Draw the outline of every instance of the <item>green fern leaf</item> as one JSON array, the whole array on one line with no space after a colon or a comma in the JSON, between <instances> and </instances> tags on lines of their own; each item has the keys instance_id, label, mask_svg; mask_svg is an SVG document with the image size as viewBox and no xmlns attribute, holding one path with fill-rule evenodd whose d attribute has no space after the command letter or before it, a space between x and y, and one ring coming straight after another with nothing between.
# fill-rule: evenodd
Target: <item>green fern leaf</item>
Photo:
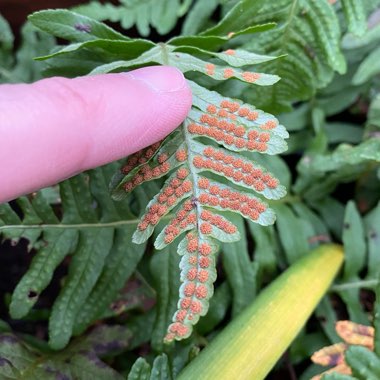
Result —
<instances>
[{"instance_id":1,"label":"green fern leaf","mask_svg":"<svg viewBox=\"0 0 380 380\"><path fill-rule=\"evenodd\" d=\"M153 349L158 352L162 352L164 349L163 339L164 339L167 326L171 323L172 316L176 310L177 302L177 296L180 283L179 277L180 275L179 265L180 259L176 253L177 251L177 244L173 244L154 254L150 262L150 271L152 275L154 288L157 290L157 315L153 325L153 330L151 334L151 344Z\"/></svg>"},{"instance_id":2,"label":"green fern leaf","mask_svg":"<svg viewBox=\"0 0 380 380\"><path fill-rule=\"evenodd\" d=\"M380 258L377 252L380 241L380 203L378 203L376 207L370 212L366 215L364 219L366 230L366 234L368 245L368 266L367 279L375 279L378 275L378 270L380 263ZM380 293L377 297L377 299L380 299ZM375 313L376 318L380 315ZM378 355L380 352L380 345L379 348ZM375 325L376 329L377 327L376 323ZM380 328L378 331L380 332Z\"/></svg>"},{"instance_id":3,"label":"green fern leaf","mask_svg":"<svg viewBox=\"0 0 380 380\"><path fill-rule=\"evenodd\" d=\"M73 378L87 380L91 379L108 380L123 380L122 376L106 364L100 360L100 357L113 354L126 348L131 336L131 332L120 326L103 326L95 329L88 335L74 341L64 350L53 354L44 352L40 352L21 341L17 336L11 333L4 333L0 334L0 355L1 359L0 376L3 379L19 379L23 378L32 379L60 379Z\"/></svg>"},{"instance_id":4,"label":"green fern leaf","mask_svg":"<svg viewBox=\"0 0 380 380\"><path fill-rule=\"evenodd\" d=\"M367 26L367 18L365 6L364 2L360 2L353 0L341 0L341 2L344 14L347 21L348 27L349 32L358 36L362 36L366 32Z\"/></svg>"},{"instance_id":5,"label":"green fern leaf","mask_svg":"<svg viewBox=\"0 0 380 380\"><path fill-rule=\"evenodd\" d=\"M55 52L45 56L37 57L36 60L44 60L56 57L60 55L67 54L78 50L85 49L91 49L93 45L97 49L102 50L107 53L111 55L116 54L119 56L123 56L127 59L132 59L153 47L155 45L151 42L146 40L137 39L128 41L100 39L81 42L69 45Z\"/></svg>"},{"instance_id":6,"label":"green fern leaf","mask_svg":"<svg viewBox=\"0 0 380 380\"><path fill-rule=\"evenodd\" d=\"M262 22L253 22L253 17L257 14L257 10L261 8L265 5L266 0L242 0L238 1L236 5L232 7L218 24L202 33L204 35L211 35L209 36L222 35L233 34L240 30L245 29L255 24L259 24Z\"/></svg>"},{"instance_id":7,"label":"green fern leaf","mask_svg":"<svg viewBox=\"0 0 380 380\"><path fill-rule=\"evenodd\" d=\"M224 244L221 246L223 265L226 273L226 278L231 290L233 296L232 307L232 315L236 316L247 306L252 302L256 295L257 265L251 261L247 245L247 237L245 233L244 221L243 218L235 214L228 215L228 219L234 223L237 227L241 236L240 241Z\"/></svg>"},{"instance_id":8,"label":"green fern leaf","mask_svg":"<svg viewBox=\"0 0 380 380\"><path fill-rule=\"evenodd\" d=\"M318 89L323 87L332 80L334 70L341 74L346 71L346 63L340 49L340 39L341 33L338 18L333 8L327 0L281 0L274 2L266 2L261 6L253 4L250 10L252 14L251 23L278 22L278 27L261 34L260 38L252 39L244 45L245 48L259 53L280 56L287 55L282 59L269 62L265 65L265 71L279 76L283 79L275 87L265 88L256 88L253 92L250 88L244 94L249 102L260 99L258 106L267 109L282 111L289 110L294 101L309 99Z\"/></svg>"},{"instance_id":9,"label":"green fern leaf","mask_svg":"<svg viewBox=\"0 0 380 380\"><path fill-rule=\"evenodd\" d=\"M155 241L155 247L160 250L170 244L186 231L186 237L178 244L178 252L182 257L180 265L182 282L178 307L165 340L182 339L190 336L192 325L197 323L199 317L206 314L209 300L213 292L212 285L216 278L215 257L218 247L215 241L232 242L240 238L239 229L219 212L232 211L263 225L273 224L275 217L273 211L254 192L269 199L278 199L285 195L285 189L274 176L254 161L254 153L278 154L286 149L285 138L289 135L273 116L241 102L232 100L189 81L193 94L193 107L183 125L164 140L129 157L121 171L113 180L113 196L119 200L142 183L171 174L155 197L149 203L133 237L135 243L143 243L150 237L159 221L173 210L174 214L167 225L158 235ZM184 71L195 70L218 80L228 79L217 65L205 62L190 56L186 57L185 64L169 46L165 59ZM271 79L267 80L265 74L249 73L254 76L254 84L271 84ZM145 53L161 63L163 56L158 51ZM244 75L239 73L235 76L244 80ZM259 77L265 78L260 82ZM107 69L114 66L107 65Z\"/></svg>"},{"instance_id":10,"label":"green fern leaf","mask_svg":"<svg viewBox=\"0 0 380 380\"><path fill-rule=\"evenodd\" d=\"M380 54L380 48L377 48L370 53L361 63L359 67L352 80L353 85L360 85L368 81L380 73L380 66L379 62Z\"/></svg>"},{"instance_id":11,"label":"green fern leaf","mask_svg":"<svg viewBox=\"0 0 380 380\"><path fill-rule=\"evenodd\" d=\"M171 380L172 378L171 372L169 366L167 355L163 354L156 357L153 362L152 367L150 365L144 358L140 358L136 360L131 369L128 375L127 380Z\"/></svg>"},{"instance_id":12,"label":"green fern leaf","mask_svg":"<svg viewBox=\"0 0 380 380\"><path fill-rule=\"evenodd\" d=\"M72 255L72 262L69 269L69 273L61 292L54 304L49 323L51 347L57 349L65 346L73 333L81 333L91 323L102 315L104 309L113 301L118 291L135 269L144 251L144 246L134 246L127 249L138 220L134 219L127 206L117 206L108 196L108 178L112 167L93 170L90 175L80 175L59 185L63 212L62 218L58 218L43 192L37 193L31 200L25 197L16 201L26 216L22 219L6 204L0 205L0 235L15 242L24 237L29 240L30 247L37 250L30 267L17 286L13 294L10 307L10 312L13 318L21 318L27 315L51 280L55 270L67 255Z\"/></svg>"},{"instance_id":13,"label":"green fern leaf","mask_svg":"<svg viewBox=\"0 0 380 380\"><path fill-rule=\"evenodd\" d=\"M167 356L163 354L157 357L156 357L154 361L152 366L152 370L150 380L171 380L172 378Z\"/></svg>"},{"instance_id":14,"label":"green fern leaf","mask_svg":"<svg viewBox=\"0 0 380 380\"><path fill-rule=\"evenodd\" d=\"M124 40L129 40L129 38L111 28L106 25L88 17L74 13L64 9L58 9L54 10L46 10L34 13L27 18L37 27L51 34L73 42L82 42L97 39Z\"/></svg>"},{"instance_id":15,"label":"green fern leaf","mask_svg":"<svg viewBox=\"0 0 380 380\"><path fill-rule=\"evenodd\" d=\"M149 35L151 26L155 28L159 34L163 35L168 33L175 27L177 20L185 14L191 5L193 0L120 0L120 5L114 5L110 3L104 4L98 1L92 1L88 4L77 6L72 9L73 11L99 21L104 21L119 22L124 29L131 29L135 24L140 35L145 36Z\"/></svg>"},{"instance_id":16,"label":"green fern leaf","mask_svg":"<svg viewBox=\"0 0 380 380\"><path fill-rule=\"evenodd\" d=\"M182 26L182 35L194 35L203 29L203 26L208 23L209 20L215 10L218 6L221 1L219 0L209 0L205 2L201 0L197 0L194 5L190 9Z\"/></svg>"},{"instance_id":17,"label":"green fern leaf","mask_svg":"<svg viewBox=\"0 0 380 380\"><path fill-rule=\"evenodd\" d=\"M380 162L380 141L376 138L370 138L359 145L353 146L346 144L341 144L332 153L324 155L320 154L315 155L309 160L302 160L297 168L303 176L299 176L295 185L296 191L302 193L305 198L312 200L320 200L334 189L341 182L351 181L359 176L364 167L371 166L373 162ZM340 229L336 236L341 236ZM330 228L334 231L336 227Z\"/></svg>"},{"instance_id":18,"label":"green fern leaf","mask_svg":"<svg viewBox=\"0 0 380 380\"><path fill-rule=\"evenodd\" d=\"M99 74L128 68L152 62L174 66L184 72L198 72L209 76L216 80L223 81L230 78L235 78L247 83L254 83L258 85L267 86L274 84L280 79L277 75L273 75L243 70L238 67L243 65L243 61L246 56L248 63L245 64L256 63L275 59L275 57L259 56L255 54L251 54L247 52L238 51L236 58L229 58L229 53L235 56L236 52L233 51L221 54L207 52L208 54L224 60L229 63L229 66L208 63L192 55L179 52L183 47L174 47L170 45L164 45L162 44L151 49L141 55L135 59L127 61L118 61L99 66L90 73L93 74ZM205 53L201 49L197 49L198 52ZM231 68L231 66L239 66L236 68Z\"/></svg>"},{"instance_id":19,"label":"green fern leaf","mask_svg":"<svg viewBox=\"0 0 380 380\"><path fill-rule=\"evenodd\" d=\"M136 360L131 369L128 375L127 380L149 380L150 378L151 367L147 361L143 358L141 357Z\"/></svg>"},{"instance_id":20,"label":"green fern leaf","mask_svg":"<svg viewBox=\"0 0 380 380\"><path fill-rule=\"evenodd\" d=\"M380 358L372 351L365 347L352 345L348 349L345 354L345 358L348 364L351 368L354 376L362 380L376 380L380 378Z\"/></svg>"},{"instance_id":21,"label":"green fern leaf","mask_svg":"<svg viewBox=\"0 0 380 380\"><path fill-rule=\"evenodd\" d=\"M53 37L35 28L30 22L26 22L21 29L21 37L20 46L15 55L13 53L13 35L7 22L0 16L0 83L12 83L23 82L27 83L41 78L41 63L33 61L34 57L44 52L48 49L53 47L55 42Z\"/></svg>"}]
</instances>

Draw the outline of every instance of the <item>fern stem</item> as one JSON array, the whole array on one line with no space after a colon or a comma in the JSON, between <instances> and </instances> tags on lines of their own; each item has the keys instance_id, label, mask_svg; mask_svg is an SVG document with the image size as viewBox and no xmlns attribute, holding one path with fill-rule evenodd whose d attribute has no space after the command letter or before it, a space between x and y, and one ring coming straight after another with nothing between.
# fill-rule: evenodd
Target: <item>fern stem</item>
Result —
<instances>
[{"instance_id":1,"label":"fern stem","mask_svg":"<svg viewBox=\"0 0 380 380\"><path fill-rule=\"evenodd\" d=\"M101 228L116 228L121 226L130 225L137 225L141 219L132 219L130 220L125 220L103 223L90 223L68 224L48 224L26 225L10 225L0 226L0 233L7 230L12 230L19 229L23 230L34 229L40 229L44 230L51 229L89 229L96 228L94 229ZM171 214L169 214L161 219L170 219L174 216Z\"/></svg>"},{"instance_id":2,"label":"fern stem","mask_svg":"<svg viewBox=\"0 0 380 380\"><path fill-rule=\"evenodd\" d=\"M191 149L191 141L185 123L182 123L182 128L184 136L188 151L188 162L190 173L192 178L193 184L193 186L194 196L197 200L199 196L199 190L197 184L198 183L197 178L196 172L192 163L193 163L194 155ZM201 212L200 207L198 202L196 200L195 204L196 204L197 215L200 215ZM198 222L197 224L197 231L198 229Z\"/></svg>"},{"instance_id":3,"label":"fern stem","mask_svg":"<svg viewBox=\"0 0 380 380\"><path fill-rule=\"evenodd\" d=\"M370 279L368 280L364 280L360 281L350 282L335 285L330 288L330 292L336 292L348 290L358 288L370 288L374 287L379 284L379 280L375 279Z\"/></svg>"}]
</instances>

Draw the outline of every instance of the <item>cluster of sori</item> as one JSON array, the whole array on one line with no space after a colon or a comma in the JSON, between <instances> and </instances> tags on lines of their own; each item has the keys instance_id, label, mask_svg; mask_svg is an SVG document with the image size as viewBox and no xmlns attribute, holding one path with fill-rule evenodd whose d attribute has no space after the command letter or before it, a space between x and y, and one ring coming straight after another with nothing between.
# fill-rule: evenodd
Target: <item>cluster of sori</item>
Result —
<instances>
[{"instance_id":1,"label":"cluster of sori","mask_svg":"<svg viewBox=\"0 0 380 380\"><path fill-rule=\"evenodd\" d=\"M198 181L198 185L202 190L202 191L198 199L202 205L217 208L221 210L238 212L245 217L255 221L257 221L263 213L265 213L268 209L267 205L248 193L240 191L235 191L214 181L212 181L202 176Z\"/></svg>"},{"instance_id":2,"label":"cluster of sori","mask_svg":"<svg viewBox=\"0 0 380 380\"><path fill-rule=\"evenodd\" d=\"M261 193L268 189L275 189L279 186L279 181L261 167L251 162L250 160L236 156L225 150L209 147L205 147L202 152L202 154L195 155L193 159L193 164L196 168L208 170L212 171L245 187L251 188L257 192Z\"/></svg>"},{"instance_id":3,"label":"cluster of sori","mask_svg":"<svg viewBox=\"0 0 380 380\"><path fill-rule=\"evenodd\" d=\"M164 241L165 244L169 244L184 231L190 228L194 228L197 222L197 218L196 214L193 210L193 206L190 200L184 202L180 209L177 212L174 217L169 224L165 227L164 232L165 236Z\"/></svg>"},{"instance_id":4,"label":"cluster of sori","mask_svg":"<svg viewBox=\"0 0 380 380\"><path fill-rule=\"evenodd\" d=\"M122 167L121 172L125 175L131 174L131 172L136 168L138 169L134 175L133 180L127 182L124 186L125 190L129 192L142 183L159 177L169 172L171 168L170 164L167 161L167 155L163 154L157 158L157 164L153 167L152 167L146 163L156 154L162 142L160 141L128 157L126 164Z\"/></svg>"},{"instance_id":5,"label":"cluster of sori","mask_svg":"<svg viewBox=\"0 0 380 380\"><path fill-rule=\"evenodd\" d=\"M156 197L153 203L147 209L138 226L138 230L143 231L147 229L149 225L154 226L159 222L160 218L166 214L182 200L184 196L188 196L192 192L193 186L192 182L188 178L189 174L189 170L181 166L162 189L160 193ZM184 204L182 207L187 210L188 208L192 209L193 206Z\"/></svg>"},{"instance_id":6,"label":"cluster of sori","mask_svg":"<svg viewBox=\"0 0 380 380\"><path fill-rule=\"evenodd\" d=\"M215 105L209 105L207 108L208 113L197 113L198 120L190 123L187 128L191 134L210 137L220 143L235 150L240 150L257 151L264 154L268 149L268 143L271 138L271 134L267 131L276 128L277 124L274 120L269 120L259 126L262 131L246 127L236 121L237 117L245 118L249 121L256 121L259 115L257 111L252 111L245 107L240 107L238 103L226 101L222 101L219 111Z\"/></svg>"},{"instance_id":7,"label":"cluster of sori","mask_svg":"<svg viewBox=\"0 0 380 380\"><path fill-rule=\"evenodd\" d=\"M187 160L187 153L185 149L177 150L173 158L167 152L160 153L155 156L159 149L163 141L160 141L128 157L127 161L121 170L122 174L130 177L131 179L125 182L123 186L126 192L131 192L136 187L144 182L159 178L166 174L178 165L178 164Z\"/></svg>"},{"instance_id":8,"label":"cluster of sori","mask_svg":"<svg viewBox=\"0 0 380 380\"><path fill-rule=\"evenodd\" d=\"M224 218L220 215L217 215L207 210L203 210L200 214L200 218L202 219L202 223L199 224L199 229L202 234L212 234L213 226L217 227L227 234L232 234L237 232L236 226Z\"/></svg>"},{"instance_id":9,"label":"cluster of sori","mask_svg":"<svg viewBox=\"0 0 380 380\"><path fill-rule=\"evenodd\" d=\"M206 314L208 307L208 301L213 293L213 289L212 285L216 278L215 263L216 246L206 237L201 233L190 232L183 241L179 244L179 251L183 256L181 262L181 280L183 283L180 289L180 299L178 303L178 309L173 318L173 323L169 326L167 335L165 341L171 341L175 339L183 339L190 335L193 325L198 321L201 316ZM206 211L202 211L209 222L213 216L214 215L208 215ZM203 225L208 222L204 222Z\"/></svg>"},{"instance_id":10,"label":"cluster of sori","mask_svg":"<svg viewBox=\"0 0 380 380\"><path fill-rule=\"evenodd\" d=\"M253 83L260 79L261 75L260 73L244 71L242 71L238 69L234 69L230 67L224 67L220 70L222 70L222 75L224 79L230 79L228 78L236 77L250 83ZM217 71L217 67L215 64L209 63L205 65L205 73L210 76L214 76L215 75ZM231 55L233 54L228 54Z\"/></svg>"},{"instance_id":11,"label":"cluster of sori","mask_svg":"<svg viewBox=\"0 0 380 380\"><path fill-rule=\"evenodd\" d=\"M184 233L188 234L178 243L178 252L182 257L180 266L181 272L181 284L178 309L168 330L166 341L187 338L200 317L206 314L213 291L213 283L216 278L215 262L218 249L217 241L230 242L238 240L240 235L236 226L222 214L227 211L238 213L244 217L262 225L272 224L275 218L273 210L253 193L258 193L268 199L277 199L285 195L285 189L274 176L254 160L253 152L271 154L275 154L285 149L287 133L274 117L250 106L230 99L222 98L219 94L207 90L191 82L193 90L194 105L182 126L166 139L130 157L122 169L125 178L119 183L124 191L128 193L141 183L171 173L162 186L158 194L149 202L133 236L134 243L142 243L150 237L158 223L166 216L167 222L153 243L158 250L172 243ZM247 152L244 156L241 151Z\"/></svg>"}]
</instances>

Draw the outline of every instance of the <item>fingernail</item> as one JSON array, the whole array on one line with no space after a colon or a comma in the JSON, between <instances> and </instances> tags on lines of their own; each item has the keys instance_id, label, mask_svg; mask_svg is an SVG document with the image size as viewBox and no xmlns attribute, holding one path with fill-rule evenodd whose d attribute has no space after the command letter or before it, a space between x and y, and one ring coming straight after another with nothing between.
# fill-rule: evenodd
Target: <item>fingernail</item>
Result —
<instances>
[{"instance_id":1,"label":"fingernail","mask_svg":"<svg viewBox=\"0 0 380 380\"><path fill-rule=\"evenodd\" d=\"M184 89L187 85L186 80L184 76L181 71L174 67L166 66L152 66L135 70L126 74L130 76L135 79L143 82L154 91L160 93L165 93L176 92Z\"/></svg>"}]
</instances>

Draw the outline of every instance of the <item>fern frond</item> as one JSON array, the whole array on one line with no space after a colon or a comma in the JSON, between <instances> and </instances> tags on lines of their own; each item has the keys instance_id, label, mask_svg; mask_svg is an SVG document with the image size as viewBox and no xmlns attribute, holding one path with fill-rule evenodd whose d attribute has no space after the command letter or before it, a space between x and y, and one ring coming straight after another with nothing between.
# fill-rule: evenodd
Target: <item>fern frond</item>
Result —
<instances>
[{"instance_id":1,"label":"fern frond","mask_svg":"<svg viewBox=\"0 0 380 380\"><path fill-rule=\"evenodd\" d=\"M193 1L194 0L120 0L118 6L110 3L104 4L98 1L92 1L87 4L77 6L71 9L76 12L100 21L104 21L119 22L124 29L130 29L135 25L140 35L145 36L149 35L151 26L156 29L159 34L163 35L168 33L175 27L177 20L187 12Z\"/></svg>"},{"instance_id":2,"label":"fern frond","mask_svg":"<svg viewBox=\"0 0 380 380\"><path fill-rule=\"evenodd\" d=\"M245 49L254 51L259 53L277 56L286 56L281 59L269 62L265 66L265 71L279 76L284 79L274 88L259 88L246 90L244 94L249 101L260 99L258 106L268 109L281 111L289 110L292 102L310 98L318 89L323 87L332 80L334 71L344 73L346 69L346 63L340 49L340 39L341 35L338 17L331 4L326 0L282 0L274 2L266 2L252 12L252 23L277 22L278 27L261 34L260 39L252 39L244 45Z\"/></svg>"},{"instance_id":3,"label":"fern frond","mask_svg":"<svg viewBox=\"0 0 380 380\"><path fill-rule=\"evenodd\" d=\"M358 36L362 36L366 32L367 26L367 18L365 6L364 2L360 2L352 0L341 0L342 7L345 17L347 21L348 27L348 31Z\"/></svg>"},{"instance_id":4,"label":"fern frond","mask_svg":"<svg viewBox=\"0 0 380 380\"><path fill-rule=\"evenodd\" d=\"M155 379L172 379L172 375L168 359L165 353L156 357L153 362L151 366L145 359L141 357L136 360L131 369L128 375L127 380L138 380L154 378Z\"/></svg>"},{"instance_id":5,"label":"fern frond","mask_svg":"<svg viewBox=\"0 0 380 380\"><path fill-rule=\"evenodd\" d=\"M21 340L19 336L10 332L0 333L0 352L2 364L0 367L0 376L3 379L19 379L23 377L30 379L86 379L93 378L97 379L120 380L126 378L116 371L100 359L101 357L114 355L115 350L122 350L127 347L131 338L131 332L124 326L99 326L91 331L88 335L77 339L66 348L58 353L50 353L45 350L40 350ZM43 343L35 338L35 347L38 344L43 347Z\"/></svg>"},{"instance_id":6,"label":"fern frond","mask_svg":"<svg viewBox=\"0 0 380 380\"><path fill-rule=\"evenodd\" d=\"M195 35L201 30L204 25L208 23L210 18L215 10L221 2L221 0L209 0L205 2L201 0L197 0L193 6L192 6L187 15L182 26L181 35Z\"/></svg>"},{"instance_id":7,"label":"fern frond","mask_svg":"<svg viewBox=\"0 0 380 380\"><path fill-rule=\"evenodd\" d=\"M52 205L43 191L29 198L23 197L16 200L25 217L21 219L8 204L0 204L0 236L17 242L21 238L29 239L29 247L36 249L30 268L19 282L12 296L10 307L10 313L13 318L21 318L27 315L51 280L55 270L65 257L70 254L72 258L68 276L60 294L54 304L49 322L50 344L55 349L64 347L73 333L83 332L103 311L114 299L117 293L136 267L144 251L144 246L128 246L137 223L126 205L117 206L108 196L108 177L113 167L96 169L89 175L81 175L60 184L60 194L55 194L55 201ZM62 202L62 217L57 217L54 211L54 203Z\"/></svg>"},{"instance_id":8,"label":"fern frond","mask_svg":"<svg viewBox=\"0 0 380 380\"><path fill-rule=\"evenodd\" d=\"M166 340L181 339L188 337L200 317L206 314L209 300L213 293L213 283L216 279L215 258L218 248L217 241L230 242L238 240L240 236L237 227L220 213L227 211L238 213L244 217L262 225L274 224L275 216L273 210L261 199L255 193L269 199L279 199L285 195L285 189L273 175L255 162L253 153L276 154L285 150L287 133L274 117L240 101L232 100L189 81L193 94L193 107L183 125L169 136L165 141L157 143L130 157L114 181L114 195L118 200L142 183L171 173L159 192L148 205L133 237L134 243L143 243L150 237L160 220L166 216L170 218L166 226L158 235L155 241L155 247L160 250L185 233L186 235L179 244L178 252L182 257L180 298L177 311L174 316ZM241 154L242 151L248 152L246 156ZM174 209L173 215L168 214Z\"/></svg>"},{"instance_id":9,"label":"fern frond","mask_svg":"<svg viewBox=\"0 0 380 380\"><path fill-rule=\"evenodd\" d=\"M343 12L347 26L348 31L353 35L358 37L362 37L366 33L367 29L367 19L372 12L376 11L376 10L380 4L380 0L365 0L361 1L345 0L340 1Z\"/></svg>"}]
</instances>

